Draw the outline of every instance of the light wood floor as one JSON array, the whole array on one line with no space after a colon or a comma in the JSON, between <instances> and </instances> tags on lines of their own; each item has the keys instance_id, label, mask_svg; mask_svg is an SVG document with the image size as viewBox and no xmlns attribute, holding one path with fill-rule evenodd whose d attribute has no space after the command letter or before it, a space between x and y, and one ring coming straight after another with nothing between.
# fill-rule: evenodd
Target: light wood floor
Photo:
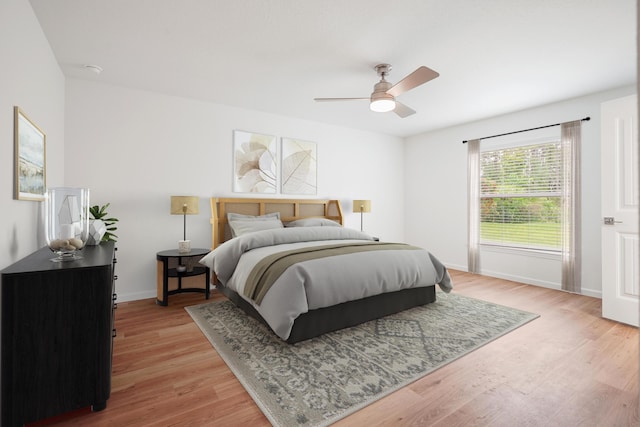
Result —
<instances>
[{"instance_id":1,"label":"light wood floor","mask_svg":"<svg viewBox=\"0 0 640 427\"><path fill-rule=\"evenodd\" d=\"M541 317L346 418L335 425L340 426L634 426L639 425L638 408L638 329L600 318L601 300L502 280L453 271L454 292L536 313ZM182 307L204 302L203 294L182 294L169 297L169 307L158 307L153 300L120 303L116 313L117 334L113 358L112 394L106 410L96 413L81 411L53 423L59 425L124 426L269 426L267 420ZM213 291L213 299L223 297Z\"/></svg>"}]
</instances>

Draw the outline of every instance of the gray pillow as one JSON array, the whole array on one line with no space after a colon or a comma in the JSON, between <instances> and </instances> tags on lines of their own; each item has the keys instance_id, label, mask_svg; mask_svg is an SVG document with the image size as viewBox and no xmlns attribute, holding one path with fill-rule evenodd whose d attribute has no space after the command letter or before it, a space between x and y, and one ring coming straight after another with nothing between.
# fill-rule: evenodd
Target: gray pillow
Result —
<instances>
[{"instance_id":1,"label":"gray pillow","mask_svg":"<svg viewBox=\"0 0 640 427\"><path fill-rule=\"evenodd\" d=\"M237 237L244 234L252 232L276 228L283 228L283 224L280 220L280 212L276 212L260 216L256 216L233 213L228 213L227 216L228 221L231 231L233 237Z\"/></svg>"},{"instance_id":2,"label":"gray pillow","mask_svg":"<svg viewBox=\"0 0 640 427\"><path fill-rule=\"evenodd\" d=\"M280 212L269 213L264 215L258 216L241 214L237 213L227 213L227 218L229 221L238 219L257 220L280 219Z\"/></svg>"},{"instance_id":3,"label":"gray pillow","mask_svg":"<svg viewBox=\"0 0 640 427\"><path fill-rule=\"evenodd\" d=\"M302 227L323 226L332 226L341 227L341 224L335 221L329 219L323 218L306 218L293 221L286 224L287 227Z\"/></svg>"}]
</instances>

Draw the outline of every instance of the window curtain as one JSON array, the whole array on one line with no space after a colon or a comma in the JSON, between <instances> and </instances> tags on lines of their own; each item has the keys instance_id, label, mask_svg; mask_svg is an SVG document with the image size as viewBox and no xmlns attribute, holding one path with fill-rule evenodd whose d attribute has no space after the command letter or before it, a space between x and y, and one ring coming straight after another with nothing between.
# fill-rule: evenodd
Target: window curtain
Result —
<instances>
[{"instance_id":1,"label":"window curtain","mask_svg":"<svg viewBox=\"0 0 640 427\"><path fill-rule=\"evenodd\" d=\"M581 243L580 238L581 222L580 171L580 156L581 120L561 124L561 141L563 150L562 221L562 246L561 250L562 268L562 280L561 289L576 293L581 293Z\"/></svg>"},{"instance_id":2,"label":"window curtain","mask_svg":"<svg viewBox=\"0 0 640 427\"><path fill-rule=\"evenodd\" d=\"M468 179L468 271L471 273L480 273L480 244L479 246L480 237L480 139L468 141L468 169L467 173Z\"/></svg>"}]
</instances>

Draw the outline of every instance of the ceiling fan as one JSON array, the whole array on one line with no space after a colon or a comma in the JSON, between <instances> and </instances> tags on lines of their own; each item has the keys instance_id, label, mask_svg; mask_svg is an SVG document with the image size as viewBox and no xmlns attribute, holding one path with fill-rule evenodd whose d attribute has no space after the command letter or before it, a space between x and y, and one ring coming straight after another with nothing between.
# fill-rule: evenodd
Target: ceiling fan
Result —
<instances>
[{"instance_id":1,"label":"ceiling fan","mask_svg":"<svg viewBox=\"0 0 640 427\"><path fill-rule=\"evenodd\" d=\"M386 112L393 111L399 116L403 118L414 114L416 111L405 105L395 100L396 97L439 76L439 73L425 66L421 66L403 79L394 85L385 79L393 67L389 64L379 64L374 67L381 80L374 85L374 90L370 97L366 98L313 98L317 102L331 101L360 100L370 100L370 110L377 112Z\"/></svg>"}]
</instances>

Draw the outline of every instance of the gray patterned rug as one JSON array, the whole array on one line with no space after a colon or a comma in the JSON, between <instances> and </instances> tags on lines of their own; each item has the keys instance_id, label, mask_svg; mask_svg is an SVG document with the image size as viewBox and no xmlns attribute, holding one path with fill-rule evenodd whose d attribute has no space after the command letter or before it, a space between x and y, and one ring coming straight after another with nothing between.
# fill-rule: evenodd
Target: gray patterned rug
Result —
<instances>
[{"instance_id":1,"label":"gray patterned rug","mask_svg":"<svg viewBox=\"0 0 640 427\"><path fill-rule=\"evenodd\" d=\"M274 426L326 426L348 415L538 317L534 314L458 295L438 292L436 302L350 328L291 345L282 341L259 322L249 317L227 300L193 306L185 308L223 359Z\"/></svg>"}]
</instances>

